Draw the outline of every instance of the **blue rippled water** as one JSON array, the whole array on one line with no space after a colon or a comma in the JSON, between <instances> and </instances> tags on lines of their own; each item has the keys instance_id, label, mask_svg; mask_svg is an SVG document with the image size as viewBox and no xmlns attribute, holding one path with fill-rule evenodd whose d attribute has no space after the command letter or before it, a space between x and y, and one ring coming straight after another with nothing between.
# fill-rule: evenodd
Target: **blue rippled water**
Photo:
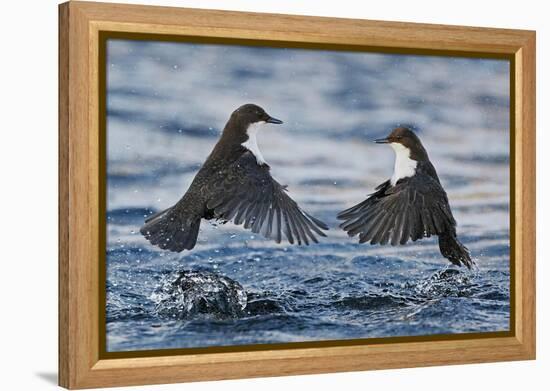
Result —
<instances>
[{"instance_id":1,"label":"blue rippled water","mask_svg":"<svg viewBox=\"0 0 550 391\"><path fill-rule=\"evenodd\" d=\"M107 193L107 351L117 351L457 333L508 330L510 317L509 156L509 67L506 61L415 56L113 40L108 42ZM260 134L259 144L276 180L289 186L290 194L305 210L329 223L329 235L318 245L306 247L278 245L230 224L220 225L204 222L194 251L177 254L165 252L148 244L138 232L145 216L169 206L180 198L216 141L230 113L242 103L255 102L286 123ZM396 124L411 124L419 133L447 191L458 225L459 238L469 247L478 266L474 271L452 268L441 255L434 238L398 247L360 245L338 228L337 212L358 202L393 173L393 153L389 147L372 144L369 140L386 135ZM201 313L183 318L159 309L159 291L182 270L214 273L238 282L245 293L243 311L229 316Z\"/></svg>"}]
</instances>

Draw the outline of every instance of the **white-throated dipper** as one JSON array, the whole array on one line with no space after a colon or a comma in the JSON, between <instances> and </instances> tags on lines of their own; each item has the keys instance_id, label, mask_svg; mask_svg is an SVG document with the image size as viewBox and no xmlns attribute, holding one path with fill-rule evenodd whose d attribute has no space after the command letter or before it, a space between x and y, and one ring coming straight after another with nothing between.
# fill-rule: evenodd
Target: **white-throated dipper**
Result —
<instances>
[{"instance_id":1,"label":"white-throated dipper","mask_svg":"<svg viewBox=\"0 0 550 391\"><path fill-rule=\"evenodd\" d=\"M270 169L259 150L256 137L261 124L283 124L281 121L270 116L259 106L252 104L245 104L233 112L223 131L220 139L196 175L188 190L175 205L146 219L140 231L152 244L164 249L177 252L192 249L196 243L201 219L217 219L225 222L230 221L237 225L244 223L244 227L280 243L284 234L289 242L308 245L311 241L317 243L316 235L327 236L321 231L328 229L327 225L303 211L287 193L287 189L271 177Z\"/></svg>"},{"instance_id":2,"label":"white-throated dipper","mask_svg":"<svg viewBox=\"0 0 550 391\"><path fill-rule=\"evenodd\" d=\"M440 253L455 265L464 265L471 269L473 263L468 250L456 237L456 222L451 211L447 195L440 182L435 169L430 161L426 151L417 135L407 127L398 127L393 130L387 138L375 140L375 143L388 143L395 151L395 165L392 177L378 186L366 200L338 214L338 219L345 220L340 226L351 236L359 235L359 243L381 244L404 245L409 239L413 241L433 235L439 236Z\"/></svg>"}]
</instances>

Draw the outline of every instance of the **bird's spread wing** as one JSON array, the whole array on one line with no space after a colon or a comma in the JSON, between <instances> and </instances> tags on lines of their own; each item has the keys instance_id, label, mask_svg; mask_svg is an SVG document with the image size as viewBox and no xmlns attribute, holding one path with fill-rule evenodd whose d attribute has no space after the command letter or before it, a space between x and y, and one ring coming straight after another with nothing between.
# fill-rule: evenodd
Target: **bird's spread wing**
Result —
<instances>
[{"instance_id":1,"label":"bird's spread wing","mask_svg":"<svg viewBox=\"0 0 550 391\"><path fill-rule=\"evenodd\" d=\"M303 211L298 205L287 193L285 188L272 178L267 165L258 165L255 158L251 153L247 152L241 156L238 160L226 169L217 173L217 179L213 186L213 196L207 201L207 208L214 211L215 217L233 222L237 225L244 224L244 228L250 229L255 233L259 233L280 243L284 235L290 243L307 244L311 242L318 242L316 235L327 236L321 231L329 229L326 224Z\"/></svg>"},{"instance_id":2,"label":"bird's spread wing","mask_svg":"<svg viewBox=\"0 0 550 391\"><path fill-rule=\"evenodd\" d=\"M394 187L387 181L377 187L375 192L364 201L340 213L337 218L345 221L340 225L351 236L359 235L361 243L369 242L373 244L386 244L391 241L391 245L404 244L410 239L415 240L433 235L437 235L450 230L454 233L456 224L449 206L446 193L438 182L427 175L421 176L415 176L401 179Z\"/></svg>"}]
</instances>

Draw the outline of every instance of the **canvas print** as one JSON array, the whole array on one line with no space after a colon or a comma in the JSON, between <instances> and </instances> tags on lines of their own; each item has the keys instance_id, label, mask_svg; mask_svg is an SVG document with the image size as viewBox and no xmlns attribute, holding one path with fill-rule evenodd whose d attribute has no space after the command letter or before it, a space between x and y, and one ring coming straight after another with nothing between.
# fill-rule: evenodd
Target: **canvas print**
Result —
<instances>
[{"instance_id":1,"label":"canvas print","mask_svg":"<svg viewBox=\"0 0 550 391\"><path fill-rule=\"evenodd\" d=\"M424 336L462 335L510 330L510 180L510 65L509 60L452 56L397 54L315 48L285 48L229 43L172 42L111 38L106 41L106 264L106 352L118 352L278 344Z\"/></svg>"}]
</instances>

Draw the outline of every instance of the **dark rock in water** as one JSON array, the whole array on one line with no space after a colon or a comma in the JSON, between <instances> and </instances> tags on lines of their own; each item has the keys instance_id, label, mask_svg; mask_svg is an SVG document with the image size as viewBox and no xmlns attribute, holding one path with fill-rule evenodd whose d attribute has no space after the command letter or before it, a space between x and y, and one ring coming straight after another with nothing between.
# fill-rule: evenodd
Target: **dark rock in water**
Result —
<instances>
[{"instance_id":1,"label":"dark rock in water","mask_svg":"<svg viewBox=\"0 0 550 391\"><path fill-rule=\"evenodd\" d=\"M216 318L229 318L242 316L247 303L247 295L243 287L237 282L227 277L205 271L182 271L171 274L162 280L160 285L155 291L151 298L156 304L155 310L159 316L181 319L188 319L201 314L212 316Z\"/></svg>"},{"instance_id":2,"label":"dark rock in water","mask_svg":"<svg viewBox=\"0 0 550 391\"><path fill-rule=\"evenodd\" d=\"M248 301L246 308L246 312L250 315L256 316L258 315L262 315L285 312L283 305L277 301L273 299L269 299L255 299Z\"/></svg>"},{"instance_id":3,"label":"dark rock in water","mask_svg":"<svg viewBox=\"0 0 550 391\"><path fill-rule=\"evenodd\" d=\"M346 297L341 300L334 302L334 306L338 308L365 311L392 309L405 306L409 303L407 299L386 293L382 295L370 294L359 297Z\"/></svg>"}]
</instances>

